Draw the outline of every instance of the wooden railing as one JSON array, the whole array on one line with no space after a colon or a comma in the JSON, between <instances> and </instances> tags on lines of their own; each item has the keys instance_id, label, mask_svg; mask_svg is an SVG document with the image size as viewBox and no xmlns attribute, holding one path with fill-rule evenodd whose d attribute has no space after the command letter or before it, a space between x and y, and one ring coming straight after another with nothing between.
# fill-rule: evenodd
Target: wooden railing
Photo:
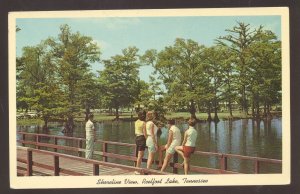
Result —
<instances>
[{"instance_id":1,"label":"wooden railing","mask_svg":"<svg viewBox=\"0 0 300 194\"><path fill-rule=\"evenodd\" d=\"M68 169L64 169L60 167L60 159L63 158L70 159L75 161L84 162L93 165L93 175L99 175L100 173L99 165L107 167L118 168L125 170L133 171L137 171L142 174L162 175L166 175L171 173L156 171L157 170L139 168L118 164L107 162L97 160L87 159L76 156L69 155L60 153L43 150L39 150L37 149L18 146L17 149L24 150L26 151L26 159L17 158L17 161L26 164L26 167L25 172L18 171L18 174L21 175L29 176L33 176L33 166L34 166L49 170L52 170L54 176L59 176L61 172L62 173L69 175L76 176L83 176L88 174L86 174L74 171ZM55 165L51 166L46 164L39 163L33 160L33 153L38 153L48 155L53 157L53 164Z\"/></svg>"},{"instance_id":2,"label":"wooden railing","mask_svg":"<svg viewBox=\"0 0 300 194\"><path fill-rule=\"evenodd\" d=\"M77 153L78 157L82 157L85 150L83 147L84 138L80 138L63 136L58 136L52 135L31 133L21 132L17 132L22 138L16 141L22 144L22 146L29 145L33 145L36 149L40 149L43 147L52 148L55 153L59 150L71 151ZM261 163L274 164L281 165L282 161L281 160L265 158L246 156L239 155L233 154L227 154L211 152L195 151L194 155L199 156L214 157L218 158L219 162L219 168L213 168L194 166L190 166L190 171L198 173L223 174L236 174L241 172L232 171L228 169L228 160L233 159L244 160L253 162L253 173L260 173L260 169ZM109 158L131 161L136 162L138 152L135 144L108 141L98 140L94 143L98 144L102 144L102 150L100 151L97 150L93 153L102 156L102 162L107 162ZM115 153L108 152L108 146L110 145L123 146L131 148L134 150L131 155L123 155ZM176 174L178 173L178 169L182 169L184 167L178 163L178 156L176 152L173 157L173 161L169 164L173 168L172 172ZM71 140L77 142L77 147L74 147L58 145L58 139ZM41 137L53 139L53 144L41 142ZM27 141L25 136L33 136L36 141ZM143 158L142 162L146 162L147 160ZM157 163L159 161L154 161Z\"/></svg>"}]
</instances>

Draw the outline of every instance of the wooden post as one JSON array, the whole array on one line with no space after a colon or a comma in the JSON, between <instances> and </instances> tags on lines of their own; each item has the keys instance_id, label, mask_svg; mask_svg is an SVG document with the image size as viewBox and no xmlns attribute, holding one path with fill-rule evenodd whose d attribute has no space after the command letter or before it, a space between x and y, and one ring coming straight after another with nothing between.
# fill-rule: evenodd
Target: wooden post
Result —
<instances>
[{"instance_id":1,"label":"wooden post","mask_svg":"<svg viewBox=\"0 0 300 194\"><path fill-rule=\"evenodd\" d=\"M27 176L32 176L33 170L33 164L32 151L31 150L27 150Z\"/></svg>"},{"instance_id":2,"label":"wooden post","mask_svg":"<svg viewBox=\"0 0 300 194\"><path fill-rule=\"evenodd\" d=\"M78 140L78 148L80 148L81 150L82 146L82 140ZM78 156L81 157L82 157L82 153L80 149L78 152Z\"/></svg>"},{"instance_id":3,"label":"wooden post","mask_svg":"<svg viewBox=\"0 0 300 194\"><path fill-rule=\"evenodd\" d=\"M25 134L22 134L22 140L25 141ZM25 145L23 142L22 144L23 148Z\"/></svg>"},{"instance_id":4,"label":"wooden post","mask_svg":"<svg viewBox=\"0 0 300 194\"><path fill-rule=\"evenodd\" d=\"M176 151L173 156L173 172L174 174L178 174L178 168L175 167L175 164L178 163L178 154Z\"/></svg>"},{"instance_id":5,"label":"wooden post","mask_svg":"<svg viewBox=\"0 0 300 194\"><path fill-rule=\"evenodd\" d=\"M227 169L227 156L226 156L222 154L221 158L220 159L221 172L228 170Z\"/></svg>"},{"instance_id":6,"label":"wooden post","mask_svg":"<svg viewBox=\"0 0 300 194\"><path fill-rule=\"evenodd\" d=\"M57 142L57 137L54 137L54 144L57 145L58 141ZM57 148L54 148L54 152L57 152Z\"/></svg>"},{"instance_id":7,"label":"wooden post","mask_svg":"<svg viewBox=\"0 0 300 194\"><path fill-rule=\"evenodd\" d=\"M260 173L259 168L260 170L260 164L259 160L256 160L255 163L255 173L258 174Z\"/></svg>"},{"instance_id":8,"label":"wooden post","mask_svg":"<svg viewBox=\"0 0 300 194\"><path fill-rule=\"evenodd\" d=\"M36 143L39 144L41 139L42 138L38 135L36 135ZM40 146L36 145L36 149L40 149Z\"/></svg>"},{"instance_id":9,"label":"wooden post","mask_svg":"<svg viewBox=\"0 0 300 194\"><path fill-rule=\"evenodd\" d=\"M137 164L138 150L136 144L135 147L134 152L136 159L134 162L134 166L135 168Z\"/></svg>"},{"instance_id":10,"label":"wooden post","mask_svg":"<svg viewBox=\"0 0 300 194\"><path fill-rule=\"evenodd\" d=\"M106 154L108 149L107 148L107 143L103 142L103 149L102 147L103 155L103 161L105 162L109 161L107 160L107 156L104 156L105 152Z\"/></svg>"},{"instance_id":11,"label":"wooden post","mask_svg":"<svg viewBox=\"0 0 300 194\"><path fill-rule=\"evenodd\" d=\"M59 176L59 170L60 172L59 163L59 157L58 156L54 156L54 176Z\"/></svg>"},{"instance_id":12,"label":"wooden post","mask_svg":"<svg viewBox=\"0 0 300 194\"><path fill-rule=\"evenodd\" d=\"M99 165L97 164L93 164L93 175L99 175Z\"/></svg>"}]
</instances>

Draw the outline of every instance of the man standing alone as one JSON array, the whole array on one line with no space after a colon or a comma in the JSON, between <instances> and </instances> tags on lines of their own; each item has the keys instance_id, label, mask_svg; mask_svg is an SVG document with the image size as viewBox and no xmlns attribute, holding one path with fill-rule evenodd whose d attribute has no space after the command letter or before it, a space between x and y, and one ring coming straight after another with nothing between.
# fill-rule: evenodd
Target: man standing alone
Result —
<instances>
[{"instance_id":1,"label":"man standing alone","mask_svg":"<svg viewBox=\"0 0 300 194\"><path fill-rule=\"evenodd\" d=\"M85 126L86 134L86 149L85 158L88 159L92 159L94 147L95 135L95 130L94 125L92 121L94 116L92 115L94 114L89 114L88 119L88 121L86 123L86 128Z\"/></svg>"}]
</instances>

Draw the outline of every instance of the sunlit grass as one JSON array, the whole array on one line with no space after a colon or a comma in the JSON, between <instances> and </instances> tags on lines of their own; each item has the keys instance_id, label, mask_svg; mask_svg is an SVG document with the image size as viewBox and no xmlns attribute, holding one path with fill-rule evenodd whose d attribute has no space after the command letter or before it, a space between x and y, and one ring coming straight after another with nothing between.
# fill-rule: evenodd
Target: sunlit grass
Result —
<instances>
[{"instance_id":1,"label":"sunlit grass","mask_svg":"<svg viewBox=\"0 0 300 194\"><path fill-rule=\"evenodd\" d=\"M21 126L32 125L32 124L39 125L43 125L44 123L44 121L40 119L18 119L17 121L17 125Z\"/></svg>"},{"instance_id":2,"label":"sunlit grass","mask_svg":"<svg viewBox=\"0 0 300 194\"><path fill-rule=\"evenodd\" d=\"M177 119L186 119L190 118L190 113L188 112L169 112L164 116L168 119L172 119L170 118ZM112 121L116 118L115 115L110 115L107 113L94 113L94 121L100 122L101 121ZM41 125L45 123L40 119L18 119L17 122L18 125L30 125L32 124ZM129 112L125 113L121 113L119 117L120 119L131 120L136 120L137 118L137 114L135 113L132 114ZM251 114L247 115L244 114L239 111L233 111L233 117L238 119L239 118L252 118ZM230 116L229 112L218 112L218 115L219 119L226 119L230 118ZM205 120L209 117L207 113L196 113L196 117L201 120ZM80 122L84 122L85 120L85 116L86 115L82 114L74 118L74 120ZM214 113L211 113L212 119L214 118Z\"/></svg>"},{"instance_id":3,"label":"sunlit grass","mask_svg":"<svg viewBox=\"0 0 300 194\"><path fill-rule=\"evenodd\" d=\"M177 118L188 119L190 117L190 113L186 112L179 112L173 113L175 112L170 112L166 114L166 118L172 118L176 119ZM250 115L246 115L238 111L234 112L233 113L233 117L236 118L249 118L252 116ZM218 115L219 119L228 119L230 117L230 113L228 112L218 112ZM206 120L208 118L208 114L206 113L196 113L196 117L201 120ZM214 113L211 113L211 117L214 118Z\"/></svg>"}]
</instances>

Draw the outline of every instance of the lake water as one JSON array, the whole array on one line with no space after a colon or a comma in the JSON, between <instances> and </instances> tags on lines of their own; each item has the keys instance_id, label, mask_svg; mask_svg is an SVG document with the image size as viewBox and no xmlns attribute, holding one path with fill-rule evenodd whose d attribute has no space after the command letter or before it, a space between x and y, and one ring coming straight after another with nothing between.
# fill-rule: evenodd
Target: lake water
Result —
<instances>
[{"instance_id":1,"label":"lake water","mask_svg":"<svg viewBox=\"0 0 300 194\"><path fill-rule=\"evenodd\" d=\"M282 118L273 118L272 120L256 122L250 119L244 119L236 120L231 122L222 120L216 124L213 122L198 123L195 128L198 132L198 136L196 145L198 151L213 152L236 154L250 156L277 159L282 159ZM134 127L134 122L102 122L100 123L95 123L96 133L96 138L103 140L114 141L135 144ZM40 126L18 126L16 130L37 133L45 133L55 135L80 137L85 138L85 123L76 123L76 128L73 133L67 135L62 132L62 123L53 122L49 124L49 131L42 131ZM253 173L254 166L252 162L233 159L228 159L228 169L245 173ZM215 157L199 156L193 155L191 161L192 165L202 166L212 168L219 168L219 160ZM281 165L273 164L267 164L261 163L260 169L261 173L281 173ZM127 147L109 146L108 148L109 152L119 153L126 155L133 155L133 150ZM159 139L161 145L166 143L168 135L168 128L162 128L162 133ZM180 128L183 133L187 126L186 121L177 121L176 125ZM59 140L58 144L65 145L75 145L75 142ZM125 164L132 165L132 162L126 162L115 159L110 159L108 161ZM96 145L96 150L101 150L103 145ZM42 142L46 142L50 140L42 138ZM101 156L95 156L96 159L101 159ZM145 156L147 158L147 150Z\"/></svg>"}]
</instances>

